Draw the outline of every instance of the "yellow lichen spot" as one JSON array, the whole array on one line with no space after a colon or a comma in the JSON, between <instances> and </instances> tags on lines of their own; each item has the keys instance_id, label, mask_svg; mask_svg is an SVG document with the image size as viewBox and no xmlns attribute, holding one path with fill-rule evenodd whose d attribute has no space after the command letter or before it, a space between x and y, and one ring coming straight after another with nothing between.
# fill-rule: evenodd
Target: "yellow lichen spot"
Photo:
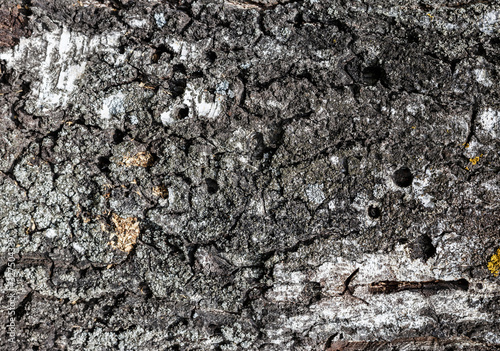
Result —
<instances>
[{"instance_id":1,"label":"yellow lichen spot","mask_svg":"<svg viewBox=\"0 0 500 351\"><path fill-rule=\"evenodd\" d=\"M500 248L498 248L496 254L492 255L492 256L489 263L488 261L488 270L497 278L500 272Z\"/></svg>"},{"instance_id":2,"label":"yellow lichen spot","mask_svg":"<svg viewBox=\"0 0 500 351\"><path fill-rule=\"evenodd\" d=\"M152 192L153 195L158 197L165 198L168 194L168 188L163 185L159 185L161 186L157 186L153 187Z\"/></svg>"},{"instance_id":3,"label":"yellow lichen spot","mask_svg":"<svg viewBox=\"0 0 500 351\"><path fill-rule=\"evenodd\" d=\"M469 161L474 165L479 161L479 157L474 157L476 158L470 158Z\"/></svg>"},{"instance_id":4,"label":"yellow lichen spot","mask_svg":"<svg viewBox=\"0 0 500 351\"><path fill-rule=\"evenodd\" d=\"M109 242L110 245L114 248L129 253L135 245L140 232L138 219L134 217L122 218L115 214L112 214L112 221L115 226L115 233L111 233L111 239L116 239Z\"/></svg>"},{"instance_id":5,"label":"yellow lichen spot","mask_svg":"<svg viewBox=\"0 0 500 351\"><path fill-rule=\"evenodd\" d=\"M467 148L469 147L469 143L463 143L462 146L465 146L463 147Z\"/></svg>"},{"instance_id":6,"label":"yellow lichen spot","mask_svg":"<svg viewBox=\"0 0 500 351\"><path fill-rule=\"evenodd\" d=\"M147 152L140 152L133 156L124 156L123 159L123 164L127 167L135 166L144 167L148 167L153 165L154 159L151 153Z\"/></svg>"},{"instance_id":7,"label":"yellow lichen spot","mask_svg":"<svg viewBox=\"0 0 500 351\"><path fill-rule=\"evenodd\" d=\"M416 129L416 126L413 126L410 128L415 129Z\"/></svg>"},{"instance_id":8,"label":"yellow lichen spot","mask_svg":"<svg viewBox=\"0 0 500 351\"><path fill-rule=\"evenodd\" d=\"M479 161L482 156L483 158L483 154L479 155L481 156L477 156L473 158L470 158L469 161L473 164L471 165L476 165Z\"/></svg>"}]
</instances>

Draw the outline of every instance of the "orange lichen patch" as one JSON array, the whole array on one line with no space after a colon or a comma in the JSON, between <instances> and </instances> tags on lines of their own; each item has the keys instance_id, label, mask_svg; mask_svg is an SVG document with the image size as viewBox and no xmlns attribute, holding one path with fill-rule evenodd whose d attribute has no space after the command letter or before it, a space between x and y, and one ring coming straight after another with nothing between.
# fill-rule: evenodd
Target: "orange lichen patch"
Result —
<instances>
[{"instance_id":1,"label":"orange lichen patch","mask_svg":"<svg viewBox=\"0 0 500 351\"><path fill-rule=\"evenodd\" d=\"M488 261L488 268L491 273L496 277L498 277L500 273L500 248L498 248L496 254L492 255L492 256L489 263Z\"/></svg>"},{"instance_id":2,"label":"orange lichen patch","mask_svg":"<svg viewBox=\"0 0 500 351\"><path fill-rule=\"evenodd\" d=\"M483 156L483 154L479 155L481 156L477 156L473 158L470 158L469 161L474 165L476 165Z\"/></svg>"},{"instance_id":3,"label":"orange lichen patch","mask_svg":"<svg viewBox=\"0 0 500 351\"><path fill-rule=\"evenodd\" d=\"M129 167L133 166L146 167L152 166L154 159L151 153L147 152L140 152L133 156L124 156L123 159L123 165Z\"/></svg>"},{"instance_id":4,"label":"orange lichen patch","mask_svg":"<svg viewBox=\"0 0 500 351\"><path fill-rule=\"evenodd\" d=\"M114 248L129 253L132 249L136 243L138 236L140 232L138 219L134 217L122 218L115 214L113 214L111 219L115 226L115 233L111 233L111 239L115 238L117 240L110 241L109 244Z\"/></svg>"},{"instance_id":5,"label":"orange lichen patch","mask_svg":"<svg viewBox=\"0 0 500 351\"><path fill-rule=\"evenodd\" d=\"M164 198L168 196L168 190L166 186L162 185L158 186L156 186L152 188L152 194L159 197Z\"/></svg>"}]
</instances>

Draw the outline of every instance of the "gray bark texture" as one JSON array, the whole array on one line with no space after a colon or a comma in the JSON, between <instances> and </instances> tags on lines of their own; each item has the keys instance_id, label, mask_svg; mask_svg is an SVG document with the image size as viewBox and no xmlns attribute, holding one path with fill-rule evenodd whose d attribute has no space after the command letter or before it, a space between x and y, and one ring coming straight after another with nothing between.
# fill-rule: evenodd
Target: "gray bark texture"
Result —
<instances>
[{"instance_id":1,"label":"gray bark texture","mask_svg":"<svg viewBox=\"0 0 500 351\"><path fill-rule=\"evenodd\" d=\"M500 250L500 66L500 4L494 0L80 0L1 0L0 9L0 350L500 350Z\"/></svg>"}]
</instances>

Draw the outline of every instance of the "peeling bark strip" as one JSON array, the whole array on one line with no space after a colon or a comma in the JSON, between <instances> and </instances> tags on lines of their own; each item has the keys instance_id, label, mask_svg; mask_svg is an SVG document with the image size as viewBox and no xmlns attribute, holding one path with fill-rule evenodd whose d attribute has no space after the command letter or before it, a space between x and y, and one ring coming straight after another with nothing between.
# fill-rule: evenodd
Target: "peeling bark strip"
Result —
<instances>
[{"instance_id":1,"label":"peeling bark strip","mask_svg":"<svg viewBox=\"0 0 500 351\"><path fill-rule=\"evenodd\" d=\"M0 47L11 47L15 45L19 42L19 38L28 34L28 30L26 29L27 21L24 15L20 13L18 8L14 7L11 11L7 10L0 10Z\"/></svg>"},{"instance_id":2,"label":"peeling bark strip","mask_svg":"<svg viewBox=\"0 0 500 351\"><path fill-rule=\"evenodd\" d=\"M382 293L389 293L398 292L406 290L438 290L449 289L468 290L469 284L466 279L461 279L453 281L437 280L421 282L390 281L383 281L371 283L369 287L369 292L373 294Z\"/></svg>"}]
</instances>

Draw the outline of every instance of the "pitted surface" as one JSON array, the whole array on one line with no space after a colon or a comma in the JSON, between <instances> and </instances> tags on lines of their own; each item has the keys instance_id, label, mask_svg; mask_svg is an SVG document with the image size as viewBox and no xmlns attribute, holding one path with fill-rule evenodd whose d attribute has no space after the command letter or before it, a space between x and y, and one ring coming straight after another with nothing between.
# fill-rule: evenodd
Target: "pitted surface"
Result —
<instances>
[{"instance_id":1,"label":"pitted surface","mask_svg":"<svg viewBox=\"0 0 500 351\"><path fill-rule=\"evenodd\" d=\"M0 241L2 285L16 288L13 300L4 292L1 308L15 310L15 342L8 342L9 315L1 313L1 350L321 350L432 350L459 349L492 350L500 344L498 317L499 282L486 265L500 245L500 166L499 43L500 7L493 1L363 1L230 1L32 0L19 5L9 0L0 8L0 33L12 26L0 41ZM467 280L469 289L421 289L379 294L369 293L368 284L383 281L422 282ZM10 249L15 248L15 268L7 266Z\"/></svg>"}]
</instances>

